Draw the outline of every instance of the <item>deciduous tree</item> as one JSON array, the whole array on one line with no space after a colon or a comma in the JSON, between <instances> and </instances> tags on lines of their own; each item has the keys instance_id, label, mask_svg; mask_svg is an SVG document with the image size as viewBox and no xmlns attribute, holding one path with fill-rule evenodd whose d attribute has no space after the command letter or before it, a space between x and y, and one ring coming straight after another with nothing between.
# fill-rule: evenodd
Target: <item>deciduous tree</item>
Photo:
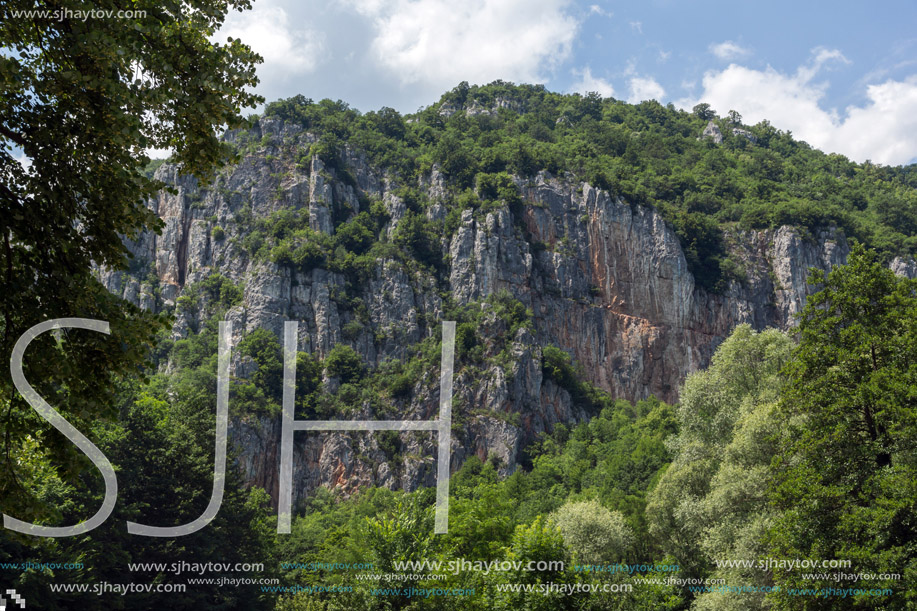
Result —
<instances>
[{"instance_id":1,"label":"deciduous tree","mask_svg":"<svg viewBox=\"0 0 917 611\"><path fill-rule=\"evenodd\" d=\"M90 5L72 0L52 4L54 8L40 9L30 0L5 1L0 31L0 277L0 358L7 359L21 334L40 321L63 317L82 317L109 321L112 334L71 330L54 337L49 332L34 341L26 356L25 375L42 395L76 426L113 414L113 390L117 379L137 373L160 321L110 294L93 275L94 266L125 267L129 253L122 239L136 237L142 229L158 229L160 221L144 203L163 185L143 174L149 148L171 149L183 172L205 180L228 153L219 131L243 124L241 110L261 100L245 89L257 83L254 69L260 58L238 39L219 44L212 39L230 9L249 9L249 0L134 1L118 0ZM0 372L0 509L28 521L42 513L33 502L16 463L26 433L38 437L48 458L58 465L76 471L79 456L71 444L46 426L13 389L8 367ZM27 163L19 162L13 152L20 151Z\"/></svg>"}]
</instances>

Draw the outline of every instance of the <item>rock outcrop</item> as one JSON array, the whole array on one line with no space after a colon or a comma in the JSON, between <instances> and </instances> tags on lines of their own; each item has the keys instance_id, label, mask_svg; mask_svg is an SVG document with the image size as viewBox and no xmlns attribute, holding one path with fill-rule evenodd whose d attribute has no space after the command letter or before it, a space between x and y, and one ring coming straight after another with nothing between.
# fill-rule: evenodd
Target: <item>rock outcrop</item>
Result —
<instances>
[{"instance_id":1,"label":"rock outcrop","mask_svg":"<svg viewBox=\"0 0 917 611\"><path fill-rule=\"evenodd\" d=\"M743 137L753 144L757 144L757 139L755 135L751 132L747 130L740 128L732 128L733 135Z\"/></svg>"},{"instance_id":2,"label":"rock outcrop","mask_svg":"<svg viewBox=\"0 0 917 611\"><path fill-rule=\"evenodd\" d=\"M723 140L723 135L721 131L714 121L710 120L702 133L701 138L710 138L716 144L722 144Z\"/></svg>"},{"instance_id":3,"label":"rock outcrop","mask_svg":"<svg viewBox=\"0 0 917 611\"><path fill-rule=\"evenodd\" d=\"M406 359L412 346L436 333L443 316L443 284L456 305L469 304L505 288L533 312L532 331L522 327L509 341L509 364L491 365L483 372L456 370L454 400L457 426L452 449L452 470L470 456L494 459L504 474L516 468L522 449L542 431L590 417L568 392L541 374L541 347L552 344L569 352L583 367L590 381L616 397L637 400L653 395L674 402L684 376L705 366L716 348L737 324L788 329L813 289L806 281L809 267L825 270L844 262L850 249L842 233L828 227L812 236L789 227L727 234L731 257L744 280L732 280L720 294L709 293L695 282L676 234L655 209L632 205L570 176L516 178L523 206L500 206L485 213L465 209L452 235L441 234L448 269L442 277L387 259L378 259L371 280L358 289L364 308L360 319L340 297L347 279L320 267L307 272L254 255L250 244L252 223L285 209L301 212L313 231L330 235L341 220L357 214L370 201L382 202L390 218L386 234L390 236L407 213L392 177L371 166L357 150L344 150L343 169L330 169L317 157L302 156L316 138L276 119L262 119L248 136L261 143L204 189L165 163L156 176L176 187L176 194L163 193L148 204L166 223L161 235L145 234L129 246L136 257L130 272L100 272L106 287L145 309L172 309L186 288L216 272L244 287L242 303L229 311L236 342L258 326L280 335L284 320L300 321L299 349L324 358L335 344L346 341L373 368L390 359ZM389 456L370 433L297 433L294 463L294 501L322 485L349 492L367 484L412 489L435 482L436 439L431 432L400 433L400 457ZM246 481L265 487L276 501L280 429L279 417L249 415L234 418L230 431ZM435 419L438 408L438 371L429 371L404 401L399 418ZM446 224L445 183L437 167L416 185L429 197L426 218ZM185 336L199 328L201 312L178 307L173 337ZM894 259L892 270L911 277L917 275L914 260ZM234 376L251 376L251 361L233 359ZM378 418L368 406L361 406L354 417ZM703 135L722 138L712 121Z\"/></svg>"}]
</instances>

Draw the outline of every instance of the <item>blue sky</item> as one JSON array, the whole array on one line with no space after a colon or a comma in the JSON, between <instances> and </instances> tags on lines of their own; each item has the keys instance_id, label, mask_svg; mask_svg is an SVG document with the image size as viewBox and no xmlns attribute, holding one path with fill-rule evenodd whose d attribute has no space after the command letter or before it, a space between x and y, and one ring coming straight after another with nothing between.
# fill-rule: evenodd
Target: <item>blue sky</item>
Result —
<instances>
[{"instance_id":1,"label":"blue sky","mask_svg":"<svg viewBox=\"0 0 917 611\"><path fill-rule=\"evenodd\" d=\"M842 153L855 160L897 165L917 160L917 3L894 0L871 6L866 2L696 2L652 0L642 2L546 0L255 0L251 11L232 14L218 37L238 36L264 56L258 91L269 100L301 93L308 97L342 99L364 112L388 105L406 113L430 104L459 82L486 83L496 79L542 83L554 91L595 91L633 102L651 98L688 109L699 101L709 102L721 115L734 108L751 124L765 119L823 150Z\"/></svg>"}]
</instances>

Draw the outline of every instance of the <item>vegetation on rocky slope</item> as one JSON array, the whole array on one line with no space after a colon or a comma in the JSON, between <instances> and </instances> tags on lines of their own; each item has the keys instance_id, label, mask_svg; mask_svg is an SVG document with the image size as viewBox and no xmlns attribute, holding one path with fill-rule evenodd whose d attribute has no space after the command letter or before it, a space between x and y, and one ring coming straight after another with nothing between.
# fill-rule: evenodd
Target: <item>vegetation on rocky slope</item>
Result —
<instances>
[{"instance_id":1,"label":"vegetation on rocky slope","mask_svg":"<svg viewBox=\"0 0 917 611\"><path fill-rule=\"evenodd\" d=\"M735 224L746 229L794 225L811 230L833 224L887 257L917 252L917 168L855 163L841 155L823 153L764 122L748 127L734 111L720 117L703 104L691 113L650 101L634 105L593 94L558 94L533 85L515 85L498 81L485 86L459 85L436 103L407 117L388 107L363 114L342 102L317 101L298 96L268 104L263 115L299 124L319 137L310 152L319 155L330 167L340 167L344 146L365 152L373 163L393 173L408 187L437 166L447 178L450 201L461 206L487 206L489 201L504 200L512 204L515 194L507 175L529 177L542 170L557 175L567 172L634 205L651 205L660 210L679 235L692 271L703 286L712 289L726 272L722 228ZM250 131L238 138L242 150L252 150L263 143ZM711 119L722 135L721 144L700 136Z\"/></svg>"},{"instance_id":2,"label":"vegetation on rocky slope","mask_svg":"<svg viewBox=\"0 0 917 611\"><path fill-rule=\"evenodd\" d=\"M259 264L292 273L331 272L342 340L323 353L297 352L296 418L346 418L361 410L377 418L402 418L411 401L435 397L441 343L433 315L421 314L422 339L404 347L403 357L364 363L358 340L381 346L389 330L372 327L365 289L383 263L429 279L442 319L457 321L455 374L472 392L492 375L512 376L519 346L528 350L536 372L588 420L558 424L529 444L511 475L497 456L469 455L452 479L450 528L447 536L432 536L433 489L364 488L347 499L322 487L297 508L291 535L276 535L267 493L231 471L220 517L198 534L173 541L126 536L123 522L153 515L164 523L185 523L203 512L211 482L217 324L244 301L245 286L217 272L186 283L169 311L188 326L176 335L162 334L143 379L118 386L117 422L96 424L89 433L118 467L122 498L109 523L86 537L39 541L0 540L0 551L18 559L31 555L84 561L70 581L133 581L126 562L264 562L265 572L247 577L278 577L283 585L351 588L336 593L283 593L252 587L191 586L188 593L132 599L132 604L181 608L374 609L651 609L846 608L850 601L758 594L738 598L662 583L638 584L645 577L724 578L731 585L808 587L797 573L721 569L717 560L774 557L850 558L858 570L898 573L915 580L915 392L915 282L894 277L879 261L917 250L917 174L914 167L886 168L821 153L764 123L747 127L734 112L721 119L701 105L691 114L648 101L638 105L499 82L479 88L462 84L430 107L405 117L390 109L362 114L342 103L294 98L269 104L261 118L303 127L312 143L276 141L257 126L228 136L238 155L295 160L298 172L310 172L315 156L344 185L356 184L345 156L355 152L385 171L405 209L396 226L384 202L360 199L359 212L335 201L331 232L314 229L306 207L255 214L241 205L203 234ZM675 229L698 283L713 292L742 275L726 254L726 230L795 225L811 232L833 223L875 250L856 247L849 266L815 279L825 286L802 312L799 345L780 331L740 327L721 345L708 369L689 376L674 407L651 397L631 404L594 386L568 352L537 339L532 310L506 290L463 301L448 292L450 262L444 239L456 231L464 211L478 216L507 206L515 219L526 204L516 184L541 172L571 176L611 192L634 206L654 206ZM282 345L273 331L256 327L237 344L230 404L234 422L276 422L282 395ZM101 502L101 482L88 464L77 478L50 468L38 441L31 439L20 450L23 476L51 522L73 523ZM304 570L280 563L373 562L375 572L392 573L397 561L565 561L563 570L449 573L442 581L419 576L392 583L357 580L353 572ZM26 571L15 585L47 608L113 608L110 599L48 596L49 571ZM381 458L398 470L410 434L366 434L379 452L355 457L378 470ZM615 593L570 595L512 592L507 585L611 586ZM577 565L617 563L678 566L676 574L577 571ZM414 597L373 593L373 588L475 588L475 596ZM892 580L876 581L894 594L856 602L866 608L904 609L914 601ZM453 423L457 437L477 413L457 399ZM446 179L442 197L433 202L421 186L435 171ZM486 416L517 426L526 413L493 411ZM724 137L720 144L700 135L711 120ZM143 581L172 581L169 571L150 570ZM855 585L821 578L818 587Z\"/></svg>"}]
</instances>

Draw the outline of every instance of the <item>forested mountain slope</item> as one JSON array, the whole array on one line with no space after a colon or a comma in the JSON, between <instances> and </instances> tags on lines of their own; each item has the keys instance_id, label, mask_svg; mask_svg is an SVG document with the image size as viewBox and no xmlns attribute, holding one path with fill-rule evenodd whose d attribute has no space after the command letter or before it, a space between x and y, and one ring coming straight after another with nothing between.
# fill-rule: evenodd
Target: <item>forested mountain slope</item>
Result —
<instances>
[{"instance_id":1,"label":"forested mountain slope","mask_svg":"<svg viewBox=\"0 0 917 611\"><path fill-rule=\"evenodd\" d=\"M234 346L231 432L248 482L264 486L276 500L281 381L280 338L284 320L299 320L301 361L297 408L299 418L433 418L437 410L440 322L458 320L453 471L471 456L497 458L503 474L511 472L539 432L594 416L595 406L582 397L581 379L619 398L635 401L652 395L673 402L686 375L706 366L715 349L737 325L788 328L814 287L805 284L809 267L825 270L846 260L851 236L879 250L898 274L917 275L911 255L917 248L917 169L886 168L821 153L764 123L747 127L735 113L719 119L705 106L688 113L647 101L638 105L497 82L483 88L461 85L418 113L405 117L390 109L361 114L344 104L299 97L272 103L250 129L226 134L240 158L203 188L167 162L149 169L175 192L163 191L150 205L166 224L161 235L147 234L130 247L135 255L127 272L102 272L107 288L148 309L175 313L175 326L158 354L160 370L177 373L203 367L215 351L215 321L233 321ZM435 439L428 433L387 436L328 434L296 437L294 501L323 484L348 490L367 485L411 489L434 482Z\"/></svg>"}]
</instances>

